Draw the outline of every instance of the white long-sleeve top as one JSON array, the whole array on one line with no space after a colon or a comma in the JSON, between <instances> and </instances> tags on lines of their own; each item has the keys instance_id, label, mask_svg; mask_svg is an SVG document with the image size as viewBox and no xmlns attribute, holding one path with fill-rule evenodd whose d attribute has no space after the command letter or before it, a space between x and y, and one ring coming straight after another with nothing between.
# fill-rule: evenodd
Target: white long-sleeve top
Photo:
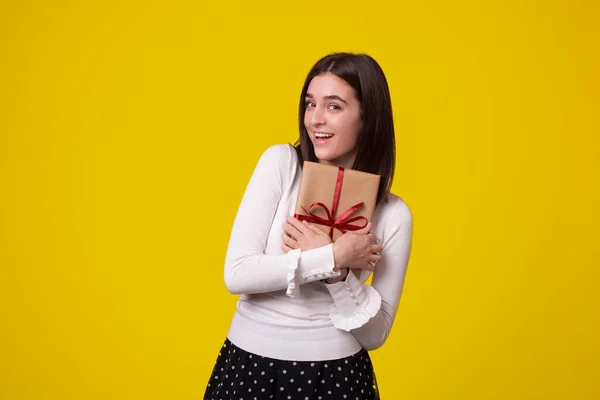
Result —
<instances>
[{"instance_id":1,"label":"white long-sleeve top","mask_svg":"<svg viewBox=\"0 0 600 400\"><path fill-rule=\"evenodd\" d=\"M252 353L271 358L299 361L318 361L342 358L354 354L362 348L370 350L380 347L386 340L393 324L403 287L412 241L412 215L404 201L391 193L386 203L378 205L373 215L371 232L383 243L382 257L374 269L371 285L365 284L371 273L364 269L359 278L350 272L345 282L326 284L320 281L340 274L334 271L333 244L307 251L294 250L285 254L281 249L283 225L289 215L293 215L301 176L301 167L294 148L286 144L278 144L270 147L261 155L243 196L232 229L225 261L224 275L226 287L231 293L240 295L227 337L237 346Z\"/></svg>"}]
</instances>

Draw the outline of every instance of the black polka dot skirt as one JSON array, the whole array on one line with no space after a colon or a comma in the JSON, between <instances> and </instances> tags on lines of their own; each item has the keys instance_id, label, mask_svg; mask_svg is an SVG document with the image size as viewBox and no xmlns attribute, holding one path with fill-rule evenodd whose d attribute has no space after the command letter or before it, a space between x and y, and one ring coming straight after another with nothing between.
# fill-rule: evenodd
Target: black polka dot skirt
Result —
<instances>
[{"instance_id":1,"label":"black polka dot skirt","mask_svg":"<svg viewBox=\"0 0 600 400\"><path fill-rule=\"evenodd\" d=\"M240 349L226 339L219 354L205 392L204 400L372 400L379 399L379 395L372 364L368 352L364 349L353 355L340 359L324 361L292 361L280 360L259 356Z\"/></svg>"}]
</instances>

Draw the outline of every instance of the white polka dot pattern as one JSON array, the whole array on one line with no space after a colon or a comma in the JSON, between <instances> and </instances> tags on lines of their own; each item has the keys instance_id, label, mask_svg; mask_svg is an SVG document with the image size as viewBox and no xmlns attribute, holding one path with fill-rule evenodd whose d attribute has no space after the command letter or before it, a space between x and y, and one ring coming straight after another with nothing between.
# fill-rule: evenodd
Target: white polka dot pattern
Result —
<instances>
[{"instance_id":1,"label":"white polka dot pattern","mask_svg":"<svg viewBox=\"0 0 600 400\"><path fill-rule=\"evenodd\" d=\"M322 362L290 361L273 359L249 353L235 346L227 339L220 352L205 391L204 400L335 400L339 399L358 400L374 400L379 398L372 365L368 352L363 350L352 356L337 360L329 360Z\"/></svg>"}]
</instances>

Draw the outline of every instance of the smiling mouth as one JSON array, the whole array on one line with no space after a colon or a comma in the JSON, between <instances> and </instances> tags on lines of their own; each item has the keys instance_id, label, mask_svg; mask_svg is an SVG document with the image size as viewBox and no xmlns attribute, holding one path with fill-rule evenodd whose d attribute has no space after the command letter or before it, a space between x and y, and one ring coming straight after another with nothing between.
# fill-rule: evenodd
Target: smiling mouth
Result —
<instances>
[{"instance_id":1,"label":"smiling mouth","mask_svg":"<svg viewBox=\"0 0 600 400\"><path fill-rule=\"evenodd\" d=\"M321 140L329 139L333 137L335 135L331 133L323 133L317 132L319 133L314 133L316 139Z\"/></svg>"}]
</instances>

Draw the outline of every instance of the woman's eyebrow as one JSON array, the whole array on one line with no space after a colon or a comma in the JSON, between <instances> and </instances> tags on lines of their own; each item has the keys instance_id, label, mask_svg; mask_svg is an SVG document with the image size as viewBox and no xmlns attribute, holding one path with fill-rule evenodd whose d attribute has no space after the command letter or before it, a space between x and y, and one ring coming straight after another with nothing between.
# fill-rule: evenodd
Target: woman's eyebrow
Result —
<instances>
[{"instance_id":1,"label":"woman's eyebrow","mask_svg":"<svg viewBox=\"0 0 600 400\"><path fill-rule=\"evenodd\" d=\"M327 95L329 96L325 96L324 99L329 100L337 100L342 102L346 104L348 104L344 99L336 95ZM314 99L314 95L313 97L310 93L306 93L306 98Z\"/></svg>"}]
</instances>

